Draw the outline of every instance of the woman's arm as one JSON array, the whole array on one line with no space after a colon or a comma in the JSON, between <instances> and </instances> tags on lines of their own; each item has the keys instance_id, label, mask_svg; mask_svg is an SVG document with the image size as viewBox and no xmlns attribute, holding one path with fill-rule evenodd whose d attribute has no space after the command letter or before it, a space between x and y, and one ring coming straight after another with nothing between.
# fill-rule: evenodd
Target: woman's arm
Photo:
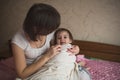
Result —
<instances>
[{"instance_id":1,"label":"woman's arm","mask_svg":"<svg viewBox=\"0 0 120 80\"><path fill-rule=\"evenodd\" d=\"M59 54L59 49L60 45L53 46L47 51L45 55L42 56L39 60L32 64L28 66L27 66L25 57L24 52L21 48L14 44L12 44L12 49L15 62L15 65L18 76L23 79L24 78L26 78L37 71L38 70L51 58L54 57L58 52Z\"/></svg>"}]
</instances>

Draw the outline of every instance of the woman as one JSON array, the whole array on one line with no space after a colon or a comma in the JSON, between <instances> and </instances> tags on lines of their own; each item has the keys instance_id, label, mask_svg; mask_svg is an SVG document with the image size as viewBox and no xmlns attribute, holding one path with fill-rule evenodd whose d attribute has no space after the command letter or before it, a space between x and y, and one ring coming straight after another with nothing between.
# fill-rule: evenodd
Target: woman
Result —
<instances>
[{"instance_id":1,"label":"woman","mask_svg":"<svg viewBox=\"0 0 120 80\"><path fill-rule=\"evenodd\" d=\"M50 44L49 44L53 36L54 30L55 30L59 27L60 23L60 15L58 11L53 7L51 5L40 3L36 4L34 4L29 10L27 14L23 24L23 28L15 34L12 40L12 49L15 62L15 65L17 73L19 78L23 79L28 77L36 72L49 60L53 57L58 54L61 46L59 45L57 45L50 47ZM38 57L42 55L43 54L44 54L40 59L35 62L34 62L37 58Z\"/></svg>"}]
</instances>

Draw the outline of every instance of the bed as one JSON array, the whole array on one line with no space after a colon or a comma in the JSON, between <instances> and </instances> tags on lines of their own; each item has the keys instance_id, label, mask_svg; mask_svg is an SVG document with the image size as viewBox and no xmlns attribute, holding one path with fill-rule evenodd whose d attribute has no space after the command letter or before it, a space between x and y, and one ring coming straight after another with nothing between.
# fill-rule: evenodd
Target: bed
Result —
<instances>
[{"instance_id":1,"label":"bed","mask_svg":"<svg viewBox=\"0 0 120 80\"><path fill-rule=\"evenodd\" d=\"M75 44L77 44L80 48L80 53L76 56L80 55L84 55L86 60L86 65L84 66L89 67L91 68L89 70L92 80L120 80L120 46L113 45L109 44L94 42L88 41L76 40L72 43ZM0 80L14 80L14 79L16 76L14 65L13 58L12 56L10 57L9 57L5 59L1 59L0 64ZM78 57L77 59L79 59Z\"/></svg>"}]
</instances>

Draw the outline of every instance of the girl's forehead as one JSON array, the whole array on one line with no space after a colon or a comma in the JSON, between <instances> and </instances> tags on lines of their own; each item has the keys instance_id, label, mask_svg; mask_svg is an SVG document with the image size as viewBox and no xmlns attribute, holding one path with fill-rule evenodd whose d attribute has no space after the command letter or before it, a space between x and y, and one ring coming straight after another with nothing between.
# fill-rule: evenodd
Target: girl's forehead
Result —
<instances>
[{"instance_id":1,"label":"girl's forehead","mask_svg":"<svg viewBox=\"0 0 120 80\"><path fill-rule=\"evenodd\" d=\"M68 34L68 35L70 34L66 31L62 31L58 32L58 36L60 34Z\"/></svg>"}]
</instances>

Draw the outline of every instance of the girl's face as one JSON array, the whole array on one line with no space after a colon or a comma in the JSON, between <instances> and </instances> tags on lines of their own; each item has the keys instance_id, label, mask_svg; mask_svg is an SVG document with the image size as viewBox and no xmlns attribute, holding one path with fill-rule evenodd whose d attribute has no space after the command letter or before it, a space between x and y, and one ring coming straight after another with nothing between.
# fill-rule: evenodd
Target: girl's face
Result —
<instances>
[{"instance_id":1,"label":"girl's face","mask_svg":"<svg viewBox=\"0 0 120 80\"><path fill-rule=\"evenodd\" d=\"M61 44L59 45L65 44L73 42L72 41L69 36L68 32L64 31L60 31L62 32L58 32L57 37L57 44Z\"/></svg>"}]
</instances>

